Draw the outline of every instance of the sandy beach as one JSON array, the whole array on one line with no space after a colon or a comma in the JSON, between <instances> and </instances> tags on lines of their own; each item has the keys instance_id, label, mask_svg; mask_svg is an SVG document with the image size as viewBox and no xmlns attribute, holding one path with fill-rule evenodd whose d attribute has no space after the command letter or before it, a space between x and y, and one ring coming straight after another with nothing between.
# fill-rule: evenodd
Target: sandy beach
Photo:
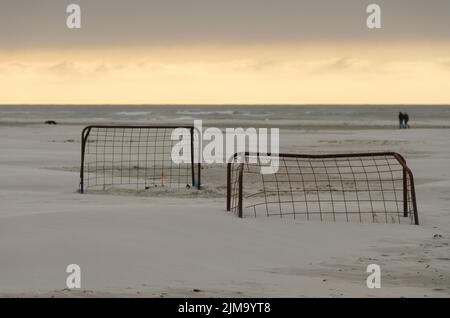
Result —
<instances>
[{"instance_id":1,"label":"sandy beach","mask_svg":"<svg viewBox=\"0 0 450 318\"><path fill-rule=\"evenodd\" d=\"M0 297L99 297L103 296L146 297L381 297L449 297L450 293L450 133L449 129L429 128L402 130L376 127L368 128L325 125L315 129L293 129L292 125L281 126L281 152L322 153L373 151L396 151L405 156L415 176L420 225L335 223L307 222L274 218L253 218L239 219L225 211L226 170L221 167L205 168L202 172L204 189L187 193L143 194L107 192L78 194L80 155L80 135L83 125L73 123L69 125L20 124L8 123L0 126ZM66 265L79 264L82 271L82 290L66 290ZM366 285L366 266L373 263L380 264L382 272L382 289L368 289Z\"/></svg>"},{"instance_id":2,"label":"sandy beach","mask_svg":"<svg viewBox=\"0 0 450 318\"><path fill-rule=\"evenodd\" d=\"M36 313L44 303L71 302L57 313L84 306L77 298L115 298L106 302L88 300L89 304L100 302L101 314L107 308L130 315L131 309L147 313L215 315L244 313L285 316L282 312L303 313L309 304L316 315L321 309L346 312L361 305L360 316L375 307L384 309L396 304L413 311L420 307L430 313L439 306L412 299L408 305L401 298L450 298L450 0L414 1L249 0L235 1L132 0L60 1L0 0L0 296L16 310L27 309ZM149 298L144 300L130 306L130 298ZM36 298L29 307L22 298ZM127 298L126 305L116 298Z\"/></svg>"}]
</instances>

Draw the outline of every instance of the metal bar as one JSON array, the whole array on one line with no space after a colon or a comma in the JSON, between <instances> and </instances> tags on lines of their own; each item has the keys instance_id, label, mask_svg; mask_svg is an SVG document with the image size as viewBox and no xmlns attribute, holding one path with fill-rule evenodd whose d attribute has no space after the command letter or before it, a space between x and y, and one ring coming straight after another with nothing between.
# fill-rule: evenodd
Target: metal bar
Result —
<instances>
[{"instance_id":1,"label":"metal bar","mask_svg":"<svg viewBox=\"0 0 450 318\"><path fill-rule=\"evenodd\" d=\"M192 186L195 187L195 173L194 156L194 127L191 127L190 132L191 148L190 146L191 156L191 166L192 182Z\"/></svg>"},{"instance_id":2,"label":"metal bar","mask_svg":"<svg viewBox=\"0 0 450 318\"><path fill-rule=\"evenodd\" d=\"M118 128L122 129L131 128L142 128L140 129L149 128L158 128L162 129L167 128L167 129L174 128L182 128L189 129L194 128L194 126L184 125L133 125L90 125L86 127L85 128L85 129L96 128Z\"/></svg>"},{"instance_id":3,"label":"metal bar","mask_svg":"<svg viewBox=\"0 0 450 318\"><path fill-rule=\"evenodd\" d=\"M238 207L238 216L239 218L243 218L243 178L244 162L242 162L240 163L239 178L239 182Z\"/></svg>"},{"instance_id":4,"label":"metal bar","mask_svg":"<svg viewBox=\"0 0 450 318\"><path fill-rule=\"evenodd\" d=\"M201 187L201 165L200 161L197 165L198 173L197 171L198 176L197 177L198 180L197 189L199 189L200 191Z\"/></svg>"},{"instance_id":5,"label":"metal bar","mask_svg":"<svg viewBox=\"0 0 450 318\"><path fill-rule=\"evenodd\" d=\"M201 131L199 131L197 127L193 126L192 127L192 138L193 138L191 143L192 145L192 154L194 154L195 146L194 148L195 140L195 131L199 132L198 133L198 154L197 173L197 189L200 190L201 188L201 181L202 155L201 150L202 152L201 141ZM191 157L193 158L192 164L194 167L195 156Z\"/></svg>"},{"instance_id":6,"label":"metal bar","mask_svg":"<svg viewBox=\"0 0 450 318\"><path fill-rule=\"evenodd\" d=\"M80 177L80 187L79 189L80 193L84 193L84 170L85 154L86 142L89 135L91 128L89 127L87 127L83 129L81 136L81 158Z\"/></svg>"},{"instance_id":7,"label":"metal bar","mask_svg":"<svg viewBox=\"0 0 450 318\"><path fill-rule=\"evenodd\" d=\"M227 211L230 211L231 207L231 175L232 163L227 163Z\"/></svg>"},{"instance_id":8,"label":"metal bar","mask_svg":"<svg viewBox=\"0 0 450 318\"><path fill-rule=\"evenodd\" d=\"M295 158L316 159L322 159L343 158L349 158L368 157L387 156L391 156L397 158L400 163L407 164L403 158L400 154L393 152L370 152L368 153L351 153L321 154L290 154L286 153L274 154L275 157ZM255 153L246 152L244 153L235 153L233 157L234 159L238 155L243 154L246 156L269 157L273 155L270 153L263 153L265 154Z\"/></svg>"},{"instance_id":9,"label":"metal bar","mask_svg":"<svg viewBox=\"0 0 450 318\"><path fill-rule=\"evenodd\" d=\"M414 177L412 171L408 168L407 167L407 172L409 176L410 180L411 196L412 203L413 207L414 219L415 225L419 225L418 211L417 206L415 188Z\"/></svg>"},{"instance_id":10,"label":"metal bar","mask_svg":"<svg viewBox=\"0 0 450 318\"><path fill-rule=\"evenodd\" d=\"M408 217L408 184L407 175L407 171L404 167L403 172L403 215L404 217Z\"/></svg>"}]
</instances>

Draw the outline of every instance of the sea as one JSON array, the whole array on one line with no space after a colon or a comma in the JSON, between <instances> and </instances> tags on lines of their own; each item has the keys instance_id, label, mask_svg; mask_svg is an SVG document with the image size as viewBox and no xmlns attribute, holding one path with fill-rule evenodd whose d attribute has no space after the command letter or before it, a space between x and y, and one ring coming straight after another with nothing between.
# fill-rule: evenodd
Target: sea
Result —
<instances>
[{"instance_id":1,"label":"sea","mask_svg":"<svg viewBox=\"0 0 450 318\"><path fill-rule=\"evenodd\" d=\"M288 122L354 125L397 125L399 112L406 112L409 116L411 125L431 127L450 127L450 105L439 106L435 105L138 105L16 105L0 105L0 123L42 123L48 120L53 120L59 123L100 123L123 122L131 124L135 123L156 122L188 122L201 119L207 121L215 120L219 121L236 122L241 121Z\"/></svg>"}]
</instances>

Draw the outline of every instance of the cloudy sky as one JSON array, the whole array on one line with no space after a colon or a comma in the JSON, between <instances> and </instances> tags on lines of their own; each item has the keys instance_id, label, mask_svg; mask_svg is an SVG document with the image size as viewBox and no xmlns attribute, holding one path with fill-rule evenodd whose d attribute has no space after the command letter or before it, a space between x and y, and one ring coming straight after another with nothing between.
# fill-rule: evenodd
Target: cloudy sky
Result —
<instances>
[{"instance_id":1,"label":"cloudy sky","mask_svg":"<svg viewBox=\"0 0 450 318\"><path fill-rule=\"evenodd\" d=\"M450 1L446 0L327 0L120 0L0 0L0 104L127 104L172 104L224 104L228 103L257 104L366 104L379 103L450 104ZM82 29L72 31L66 27L66 7L71 3L80 4L82 12ZM366 6L375 2L382 7L382 29L370 30L366 27Z\"/></svg>"}]
</instances>

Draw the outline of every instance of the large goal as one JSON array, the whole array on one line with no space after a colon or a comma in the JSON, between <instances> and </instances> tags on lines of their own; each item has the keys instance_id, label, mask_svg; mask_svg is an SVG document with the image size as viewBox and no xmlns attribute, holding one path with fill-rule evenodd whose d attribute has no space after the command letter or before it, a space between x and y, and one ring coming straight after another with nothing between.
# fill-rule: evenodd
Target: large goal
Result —
<instances>
[{"instance_id":1,"label":"large goal","mask_svg":"<svg viewBox=\"0 0 450 318\"><path fill-rule=\"evenodd\" d=\"M108 125L96 125L84 128L82 132L81 151L80 186L81 194L88 188L103 190L113 187L140 190L145 190L153 188L200 188L201 165L195 162L194 156L197 148L195 144L196 133L194 126L130 126ZM191 159L185 163L175 163L171 157L173 146L178 142L187 143L184 147L189 153L184 155ZM181 127L189 137L182 140L172 140L172 131Z\"/></svg>"},{"instance_id":2,"label":"large goal","mask_svg":"<svg viewBox=\"0 0 450 318\"><path fill-rule=\"evenodd\" d=\"M260 215L268 216L289 217L302 220L386 223L406 223L419 224L413 175L402 156L396 153L367 153L316 155L290 154L269 155L249 154L236 154L228 164L227 179L227 209L240 217L256 217ZM265 166L268 159L277 159L279 164L278 172L271 174L261 174L261 167Z\"/></svg>"}]
</instances>

